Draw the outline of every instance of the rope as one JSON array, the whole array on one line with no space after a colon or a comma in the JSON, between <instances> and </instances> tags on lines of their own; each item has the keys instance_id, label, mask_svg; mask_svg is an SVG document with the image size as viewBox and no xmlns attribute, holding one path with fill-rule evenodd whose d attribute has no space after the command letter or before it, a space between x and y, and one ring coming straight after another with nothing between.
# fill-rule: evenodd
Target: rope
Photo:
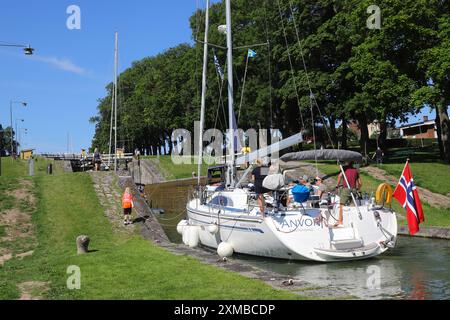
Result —
<instances>
[{"instance_id":1,"label":"rope","mask_svg":"<svg viewBox=\"0 0 450 320\"><path fill-rule=\"evenodd\" d=\"M243 104L243 100L245 89L246 79L248 70L249 56L247 52L247 54L246 63L244 75L243 86L242 86L240 102L239 111L238 115L237 124L239 124L240 117L241 113L242 106Z\"/></svg>"},{"instance_id":2,"label":"rope","mask_svg":"<svg viewBox=\"0 0 450 320\"><path fill-rule=\"evenodd\" d=\"M288 42L286 30L285 26L282 12L280 2L280 0L277 0L279 13L283 31L286 46L288 55L289 62L291 70L291 74L294 85L295 93L296 93L297 103L298 104L301 121L302 126L303 130L305 128L303 118L301 107L299 94L293 66L291 55Z\"/></svg>"}]
</instances>

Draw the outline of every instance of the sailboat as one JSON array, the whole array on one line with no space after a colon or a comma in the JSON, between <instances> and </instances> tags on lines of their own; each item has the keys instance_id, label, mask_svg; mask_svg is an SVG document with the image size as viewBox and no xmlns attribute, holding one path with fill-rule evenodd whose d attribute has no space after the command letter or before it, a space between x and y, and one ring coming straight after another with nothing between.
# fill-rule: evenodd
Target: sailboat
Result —
<instances>
[{"instance_id":1,"label":"sailboat","mask_svg":"<svg viewBox=\"0 0 450 320\"><path fill-rule=\"evenodd\" d=\"M268 176L264 182L269 179L272 196L266 196L265 214L261 214L259 207L256 203L256 195L244 181L251 171L252 165L244 173L240 180L236 181L236 167L245 163L253 163L259 159L302 142L303 138L300 133L244 156L236 157L233 145L234 133L231 127L228 131L229 150L226 160L226 182L224 188L212 185L198 188L186 205L187 219L180 222L176 228L183 237L183 242L192 247L202 245L216 249L220 257L228 257L236 253L282 259L326 262L364 259L380 255L395 246L397 237L397 215L386 205L377 203L373 198L358 199L352 194L353 206L345 206L343 211L344 223L340 228L334 228L340 205L339 196L332 192L328 194L326 201L319 201L308 194L295 194L293 203L288 204L283 201L283 197L290 190L286 184L288 169L292 168L297 161L314 160L332 160L361 162L363 157L359 153L343 150L317 150L304 152L288 153L278 160L279 172ZM233 87L231 9L230 0L226 0L226 25L228 70L228 107L230 128L233 123ZM208 15L209 1L207 0L206 15L205 45L201 118L201 131L203 133L206 80L206 62L208 46ZM379 188L387 191L386 200L391 196L389 188ZM201 161L202 155L201 149L198 155ZM341 171L345 174L341 164ZM378 192L380 198L382 192Z\"/></svg>"}]
</instances>

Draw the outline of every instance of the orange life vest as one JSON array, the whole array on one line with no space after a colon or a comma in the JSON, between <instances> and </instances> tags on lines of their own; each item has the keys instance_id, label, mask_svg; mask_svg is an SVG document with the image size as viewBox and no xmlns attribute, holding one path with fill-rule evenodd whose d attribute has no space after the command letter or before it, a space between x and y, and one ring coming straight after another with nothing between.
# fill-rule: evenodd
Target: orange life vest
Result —
<instances>
[{"instance_id":1,"label":"orange life vest","mask_svg":"<svg viewBox=\"0 0 450 320\"><path fill-rule=\"evenodd\" d=\"M132 201L133 199L132 194L129 194L125 193L122 198L122 207L125 209L132 208Z\"/></svg>"}]
</instances>

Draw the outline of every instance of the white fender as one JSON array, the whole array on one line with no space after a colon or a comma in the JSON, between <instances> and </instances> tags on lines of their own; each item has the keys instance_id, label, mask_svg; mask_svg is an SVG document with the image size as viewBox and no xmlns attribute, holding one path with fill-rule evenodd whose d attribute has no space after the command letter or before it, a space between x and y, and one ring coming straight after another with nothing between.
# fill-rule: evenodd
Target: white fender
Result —
<instances>
[{"instance_id":1,"label":"white fender","mask_svg":"<svg viewBox=\"0 0 450 320\"><path fill-rule=\"evenodd\" d=\"M177 232L181 235L182 235L185 228L185 227L189 225L188 221L186 220L182 220L178 223L177 228Z\"/></svg>"},{"instance_id":2,"label":"white fender","mask_svg":"<svg viewBox=\"0 0 450 320\"><path fill-rule=\"evenodd\" d=\"M184 244L187 245L189 244L190 227L190 226L186 225L188 226L183 227L182 232L182 239Z\"/></svg>"},{"instance_id":3,"label":"white fender","mask_svg":"<svg viewBox=\"0 0 450 320\"><path fill-rule=\"evenodd\" d=\"M217 233L219 230L218 226L215 224L211 224L213 225L209 225L207 228L208 232L212 234L213 235L217 234Z\"/></svg>"},{"instance_id":4,"label":"white fender","mask_svg":"<svg viewBox=\"0 0 450 320\"><path fill-rule=\"evenodd\" d=\"M189 247L194 248L198 246L199 242L199 227L197 226L189 226L188 228L190 229L189 232L187 239L188 237L188 243Z\"/></svg>"},{"instance_id":5,"label":"white fender","mask_svg":"<svg viewBox=\"0 0 450 320\"><path fill-rule=\"evenodd\" d=\"M230 257L233 255L234 251L232 245L226 242L223 242L219 244L217 251L218 255L223 258L226 257Z\"/></svg>"}]
</instances>

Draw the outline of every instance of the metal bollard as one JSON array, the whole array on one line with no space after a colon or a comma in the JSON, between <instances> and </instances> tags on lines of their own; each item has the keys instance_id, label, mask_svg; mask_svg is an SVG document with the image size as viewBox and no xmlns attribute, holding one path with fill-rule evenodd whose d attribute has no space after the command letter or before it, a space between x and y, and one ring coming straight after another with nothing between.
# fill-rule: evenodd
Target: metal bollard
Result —
<instances>
[{"instance_id":1,"label":"metal bollard","mask_svg":"<svg viewBox=\"0 0 450 320\"><path fill-rule=\"evenodd\" d=\"M49 164L47 168L47 173L48 175L52 175L52 170L53 172L52 168L52 164Z\"/></svg>"}]
</instances>

